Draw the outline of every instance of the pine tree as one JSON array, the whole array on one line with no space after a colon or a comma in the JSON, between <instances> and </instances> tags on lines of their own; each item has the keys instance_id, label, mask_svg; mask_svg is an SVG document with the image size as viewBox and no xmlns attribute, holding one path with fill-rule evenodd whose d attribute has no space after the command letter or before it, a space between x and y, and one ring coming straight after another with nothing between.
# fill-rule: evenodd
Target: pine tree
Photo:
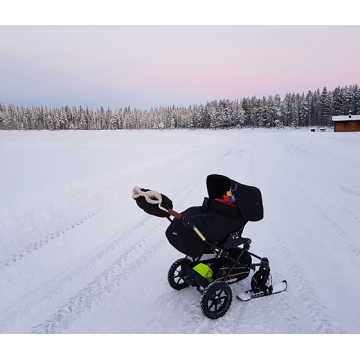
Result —
<instances>
[{"instance_id":1,"label":"pine tree","mask_svg":"<svg viewBox=\"0 0 360 360\"><path fill-rule=\"evenodd\" d=\"M311 112L312 96L312 92L309 90L301 106L301 114L300 116L301 126L307 126L311 125Z\"/></svg>"},{"instance_id":2,"label":"pine tree","mask_svg":"<svg viewBox=\"0 0 360 360\"><path fill-rule=\"evenodd\" d=\"M319 126L321 123L321 99L320 90L318 89L314 92L312 100L311 112L312 120L313 123L312 126Z\"/></svg>"},{"instance_id":3,"label":"pine tree","mask_svg":"<svg viewBox=\"0 0 360 360\"><path fill-rule=\"evenodd\" d=\"M211 101L209 109L210 121L210 128L216 130L219 125L218 123L217 114L217 109L218 105L216 100L212 102Z\"/></svg>"},{"instance_id":4,"label":"pine tree","mask_svg":"<svg viewBox=\"0 0 360 360\"><path fill-rule=\"evenodd\" d=\"M331 112L332 114L331 107L331 99L326 87L325 86L321 95L321 105L322 115L321 122L321 126L326 126L330 125L331 121Z\"/></svg>"},{"instance_id":5,"label":"pine tree","mask_svg":"<svg viewBox=\"0 0 360 360\"><path fill-rule=\"evenodd\" d=\"M11 107L10 104L4 113L3 119L4 117L3 124L3 129L6 130L11 130L13 126L12 126L13 124L11 112Z\"/></svg>"},{"instance_id":6,"label":"pine tree","mask_svg":"<svg viewBox=\"0 0 360 360\"><path fill-rule=\"evenodd\" d=\"M357 85L355 85L354 88L354 115L359 115L360 113L360 87Z\"/></svg>"},{"instance_id":7,"label":"pine tree","mask_svg":"<svg viewBox=\"0 0 360 360\"><path fill-rule=\"evenodd\" d=\"M289 93L287 93L284 99L282 106L282 110L284 121L284 125L287 126L291 125L292 121L292 111L291 94Z\"/></svg>"},{"instance_id":8,"label":"pine tree","mask_svg":"<svg viewBox=\"0 0 360 360\"><path fill-rule=\"evenodd\" d=\"M258 98L257 100L256 96L253 96L250 101L250 126L255 128L258 126L259 116L259 111Z\"/></svg>"},{"instance_id":9,"label":"pine tree","mask_svg":"<svg viewBox=\"0 0 360 360\"><path fill-rule=\"evenodd\" d=\"M281 105L282 103L281 98L279 94L277 94L274 96L274 125L276 125L278 127L280 123L281 125L283 124L282 115L282 109ZM276 122L278 123L275 124L275 122Z\"/></svg>"},{"instance_id":10,"label":"pine tree","mask_svg":"<svg viewBox=\"0 0 360 360\"><path fill-rule=\"evenodd\" d=\"M272 96L268 96L270 97L266 100L264 97L265 101L265 114L264 116L266 120L264 125L267 127L274 127L276 118L276 113L274 101Z\"/></svg>"},{"instance_id":11,"label":"pine tree","mask_svg":"<svg viewBox=\"0 0 360 360\"><path fill-rule=\"evenodd\" d=\"M45 118L46 124L46 129L51 130L55 129L54 128L53 117L51 113L49 111L46 116L46 120Z\"/></svg>"},{"instance_id":12,"label":"pine tree","mask_svg":"<svg viewBox=\"0 0 360 360\"><path fill-rule=\"evenodd\" d=\"M345 96L345 103L344 114L349 114L349 112L352 112L352 114L354 110L353 107L353 97L352 86L347 87L346 85Z\"/></svg>"},{"instance_id":13,"label":"pine tree","mask_svg":"<svg viewBox=\"0 0 360 360\"><path fill-rule=\"evenodd\" d=\"M334 116L338 116L343 114L342 112L343 104L344 100L343 95L339 86L338 87L334 89L333 94L332 111L332 115Z\"/></svg>"},{"instance_id":14,"label":"pine tree","mask_svg":"<svg viewBox=\"0 0 360 360\"><path fill-rule=\"evenodd\" d=\"M4 131L5 127L5 119L7 115L7 111L5 105L0 102L0 130L3 129Z\"/></svg>"},{"instance_id":15,"label":"pine tree","mask_svg":"<svg viewBox=\"0 0 360 360\"><path fill-rule=\"evenodd\" d=\"M243 98L242 102L241 102L243 110L244 110L245 120L245 126L251 126L251 104L249 98Z\"/></svg>"}]
</instances>

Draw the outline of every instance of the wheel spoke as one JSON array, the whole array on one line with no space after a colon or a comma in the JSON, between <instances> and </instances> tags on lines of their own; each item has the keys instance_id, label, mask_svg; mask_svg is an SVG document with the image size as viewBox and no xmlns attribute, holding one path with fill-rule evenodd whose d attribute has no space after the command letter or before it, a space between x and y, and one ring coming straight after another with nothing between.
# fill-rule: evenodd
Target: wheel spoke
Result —
<instances>
[{"instance_id":1,"label":"wheel spoke","mask_svg":"<svg viewBox=\"0 0 360 360\"><path fill-rule=\"evenodd\" d=\"M182 280L183 279L179 276L175 277L174 278L175 283L179 284Z\"/></svg>"}]
</instances>

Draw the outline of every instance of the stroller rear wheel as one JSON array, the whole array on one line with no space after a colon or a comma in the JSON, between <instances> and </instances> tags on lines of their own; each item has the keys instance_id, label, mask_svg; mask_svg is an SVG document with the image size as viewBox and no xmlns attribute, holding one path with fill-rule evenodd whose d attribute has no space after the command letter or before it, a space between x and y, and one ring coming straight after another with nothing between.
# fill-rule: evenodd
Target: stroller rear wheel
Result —
<instances>
[{"instance_id":1,"label":"stroller rear wheel","mask_svg":"<svg viewBox=\"0 0 360 360\"><path fill-rule=\"evenodd\" d=\"M181 290L189 286L189 284L188 283L184 281L181 266L184 262L190 264L191 262L190 260L185 258L181 258L174 262L171 266L168 272L168 281L171 287L176 290Z\"/></svg>"},{"instance_id":2,"label":"stroller rear wheel","mask_svg":"<svg viewBox=\"0 0 360 360\"><path fill-rule=\"evenodd\" d=\"M230 286L224 282L216 281L207 286L204 291L200 301L201 309L205 316L211 319L216 319L223 316L228 310L231 304L232 300L232 292Z\"/></svg>"}]
</instances>

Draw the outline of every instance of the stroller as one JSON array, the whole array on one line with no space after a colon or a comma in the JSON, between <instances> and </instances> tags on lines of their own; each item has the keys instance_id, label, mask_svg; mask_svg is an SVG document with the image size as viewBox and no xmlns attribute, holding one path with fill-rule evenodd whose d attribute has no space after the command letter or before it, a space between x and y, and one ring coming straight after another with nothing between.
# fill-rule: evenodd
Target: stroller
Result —
<instances>
[{"instance_id":1,"label":"stroller","mask_svg":"<svg viewBox=\"0 0 360 360\"><path fill-rule=\"evenodd\" d=\"M152 190L135 187L132 196L136 201L138 206L151 215L168 218L170 224L166 231L166 236L170 244L186 256L174 262L168 272L168 282L173 289L180 290L190 286L194 287L202 294L200 303L203 314L210 319L216 319L224 315L228 310L232 302L232 291L229 285L240 281L248 277L251 270L255 271L251 281L251 289L239 296L240 300L247 301L253 298L270 295L287 289L285 279L281 288L274 290L268 259L249 252L251 240L241 236L247 221L260 221L263 217L263 208L261 192L258 188L242 184L222 175L213 174L208 176L206 182L208 194L201 206L191 207L181 213L174 212L172 201L164 195ZM252 263L252 257L261 262Z\"/></svg>"}]
</instances>

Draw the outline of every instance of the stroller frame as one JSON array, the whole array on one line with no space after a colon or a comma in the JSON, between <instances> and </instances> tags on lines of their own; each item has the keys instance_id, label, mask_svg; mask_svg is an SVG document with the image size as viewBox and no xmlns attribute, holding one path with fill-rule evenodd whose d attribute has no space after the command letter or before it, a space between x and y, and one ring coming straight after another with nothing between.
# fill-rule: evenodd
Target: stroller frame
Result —
<instances>
[{"instance_id":1,"label":"stroller frame","mask_svg":"<svg viewBox=\"0 0 360 360\"><path fill-rule=\"evenodd\" d=\"M247 277L252 269L255 273L251 282L252 290L256 293L262 292L271 295L272 289L269 262L268 258L259 256L253 253L249 252L251 239L241 237L244 226L236 232L231 233L225 242L222 246L208 242L202 234L195 226L191 220L169 209L169 214L183 220L184 226L191 227L206 244L210 250L205 254L216 256L205 259L203 254L196 258L188 256L177 260L171 266L168 273L168 281L171 287L176 290L181 290L189 286L195 287L202 295L200 303L204 315L211 319L216 319L224 315L230 307L232 300L232 292L229 285L241 281ZM218 270L214 277L204 277L193 268L200 263L207 265L217 265ZM261 261L258 263L252 263L251 257ZM231 256L235 248L238 252L236 257ZM246 263L240 259L251 259ZM227 267L220 267L226 263Z\"/></svg>"}]
</instances>

